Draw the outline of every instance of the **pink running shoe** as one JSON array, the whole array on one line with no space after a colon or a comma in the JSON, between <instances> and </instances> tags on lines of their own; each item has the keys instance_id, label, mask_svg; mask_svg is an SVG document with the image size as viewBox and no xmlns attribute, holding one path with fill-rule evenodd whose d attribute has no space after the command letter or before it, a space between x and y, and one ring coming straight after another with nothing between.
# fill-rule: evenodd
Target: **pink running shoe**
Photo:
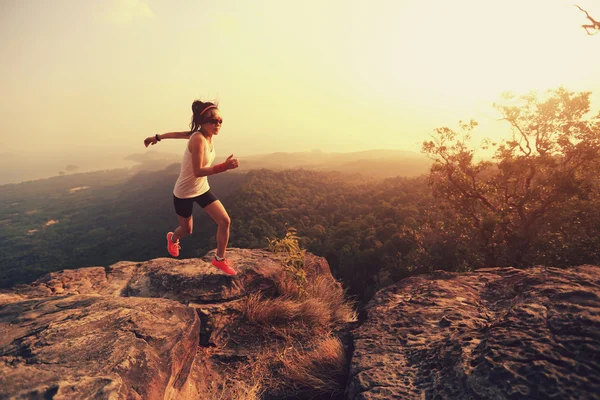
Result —
<instances>
[{"instance_id":1,"label":"pink running shoe","mask_svg":"<svg viewBox=\"0 0 600 400\"><path fill-rule=\"evenodd\" d=\"M169 254L174 257L178 257L180 248L179 241L175 242L172 241L173 232L169 232L167 235L167 246Z\"/></svg>"},{"instance_id":2,"label":"pink running shoe","mask_svg":"<svg viewBox=\"0 0 600 400\"><path fill-rule=\"evenodd\" d=\"M224 260L218 261L215 256L212 261L212 265L220 269L228 275L235 275L238 273L233 269L227 264L227 260L223 259Z\"/></svg>"}]
</instances>

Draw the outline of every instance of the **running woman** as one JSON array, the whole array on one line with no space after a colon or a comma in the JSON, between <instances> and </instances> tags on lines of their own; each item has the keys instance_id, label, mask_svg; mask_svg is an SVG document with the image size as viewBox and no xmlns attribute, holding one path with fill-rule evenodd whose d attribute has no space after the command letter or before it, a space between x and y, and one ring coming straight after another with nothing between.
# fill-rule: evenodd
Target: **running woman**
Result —
<instances>
[{"instance_id":1,"label":"running woman","mask_svg":"<svg viewBox=\"0 0 600 400\"><path fill-rule=\"evenodd\" d=\"M174 138L189 139L184 153L179 176L175 184L173 192L174 207L179 220L179 226L172 232L167 232L167 250L174 257L179 257L180 239L192 233L193 225L192 211L194 202L198 203L204 210L218 225L216 237L217 241L217 252L211 264L229 275L236 275L236 271L230 266L225 258L225 252L229 238L230 218L223 205L211 191L208 181L207 176L238 168L239 164L238 160L231 155L223 163L212 166L215 156L213 138L218 134L223 122L218 107L214 103L195 100L192 105L193 116L190 125L191 130L182 132L170 132L149 137L144 140L145 146L153 145L163 139Z\"/></svg>"}]
</instances>

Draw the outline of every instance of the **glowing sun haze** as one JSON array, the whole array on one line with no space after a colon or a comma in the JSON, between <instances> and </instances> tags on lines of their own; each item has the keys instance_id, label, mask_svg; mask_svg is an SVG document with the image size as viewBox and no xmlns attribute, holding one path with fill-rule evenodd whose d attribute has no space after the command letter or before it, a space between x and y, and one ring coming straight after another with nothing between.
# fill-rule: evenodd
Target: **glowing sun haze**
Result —
<instances>
[{"instance_id":1,"label":"glowing sun haze","mask_svg":"<svg viewBox=\"0 0 600 400\"><path fill-rule=\"evenodd\" d=\"M573 91L593 91L593 109L600 107L600 35L588 36L581 26L589 21L570 1L552 0L456 1L426 0L389 1L319 0L210 1L96 0L82 1L62 0L0 0L0 87L0 131L3 153L53 154L67 150L129 153L143 151L142 138L155 133L188 129L193 99L219 100L225 122L217 146L240 155L284 151L354 151L383 148L419 151L421 144L437 126L455 127L459 119L477 118L485 135L493 137L500 132L492 105L504 91L544 90L562 85ZM600 2L583 0L578 4L600 20ZM161 142L162 150L180 152L182 141Z\"/></svg>"}]
</instances>

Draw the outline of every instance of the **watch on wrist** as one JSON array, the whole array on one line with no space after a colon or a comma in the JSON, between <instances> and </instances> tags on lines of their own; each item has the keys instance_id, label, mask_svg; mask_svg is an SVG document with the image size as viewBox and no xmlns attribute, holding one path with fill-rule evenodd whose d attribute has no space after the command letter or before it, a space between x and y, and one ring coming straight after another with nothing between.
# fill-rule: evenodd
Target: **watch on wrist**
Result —
<instances>
[{"instance_id":1,"label":"watch on wrist","mask_svg":"<svg viewBox=\"0 0 600 400\"><path fill-rule=\"evenodd\" d=\"M160 136L159 138L159 134L156 134L155 137L157 141L161 141Z\"/></svg>"}]
</instances>

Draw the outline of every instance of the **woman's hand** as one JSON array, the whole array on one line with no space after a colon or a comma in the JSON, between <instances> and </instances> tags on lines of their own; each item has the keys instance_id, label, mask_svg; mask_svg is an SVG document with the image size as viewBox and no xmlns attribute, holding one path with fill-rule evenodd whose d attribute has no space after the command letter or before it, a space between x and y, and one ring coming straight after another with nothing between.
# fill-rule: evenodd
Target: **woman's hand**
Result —
<instances>
[{"instance_id":1,"label":"woman's hand","mask_svg":"<svg viewBox=\"0 0 600 400\"><path fill-rule=\"evenodd\" d=\"M225 162L227 169L234 169L239 167L239 162L237 158L233 158L234 156L233 154L229 156Z\"/></svg>"},{"instance_id":2,"label":"woman's hand","mask_svg":"<svg viewBox=\"0 0 600 400\"><path fill-rule=\"evenodd\" d=\"M158 142L156 138L156 136L152 136L145 139L144 142L145 147L148 147L149 145L153 145L157 143Z\"/></svg>"}]
</instances>

